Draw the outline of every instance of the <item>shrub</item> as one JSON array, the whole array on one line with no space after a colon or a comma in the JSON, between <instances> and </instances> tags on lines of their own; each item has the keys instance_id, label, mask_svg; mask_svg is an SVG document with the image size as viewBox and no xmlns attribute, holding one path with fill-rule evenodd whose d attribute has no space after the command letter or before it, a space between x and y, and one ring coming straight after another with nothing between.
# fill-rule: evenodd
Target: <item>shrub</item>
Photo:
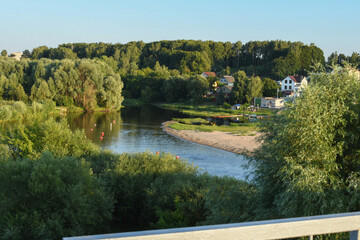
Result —
<instances>
[{"instance_id":1,"label":"shrub","mask_svg":"<svg viewBox=\"0 0 360 240\"><path fill-rule=\"evenodd\" d=\"M7 161L0 159L1 172L0 173L0 186L2 193L0 196L0 213L0 239L60 239L65 236L81 235L99 233L106 231L110 220L113 206L113 200L105 192L97 180L91 173L89 166L84 161L80 161L72 157L56 157L48 152L42 154L40 158L33 161L26 159L16 159L16 161Z\"/></svg>"},{"instance_id":2,"label":"shrub","mask_svg":"<svg viewBox=\"0 0 360 240\"><path fill-rule=\"evenodd\" d=\"M42 104L38 102L34 101L33 103L32 101L32 109L33 113L39 113L43 111L43 104Z\"/></svg>"},{"instance_id":3,"label":"shrub","mask_svg":"<svg viewBox=\"0 0 360 240\"><path fill-rule=\"evenodd\" d=\"M38 157L40 153L47 150L52 152L55 156L87 156L91 154L98 153L100 148L89 140L83 131L79 130L72 132L65 118L58 122L51 118L41 123L35 121L30 125L26 126L18 124L17 129L9 130L3 134L4 136L1 142L11 147L10 148L11 154L16 157L21 156L21 157L34 158Z\"/></svg>"},{"instance_id":4,"label":"shrub","mask_svg":"<svg viewBox=\"0 0 360 240\"><path fill-rule=\"evenodd\" d=\"M17 110L19 113L23 115L27 113L27 107L25 103L21 101L17 101L12 104L13 108Z\"/></svg>"},{"instance_id":5,"label":"shrub","mask_svg":"<svg viewBox=\"0 0 360 240\"><path fill-rule=\"evenodd\" d=\"M48 113L49 113L55 109L56 105L54 101L47 99L42 101L43 105L43 112Z\"/></svg>"},{"instance_id":6,"label":"shrub","mask_svg":"<svg viewBox=\"0 0 360 240\"><path fill-rule=\"evenodd\" d=\"M10 107L11 106L8 106L4 105L6 106L1 106L0 109L0 121L6 121L10 119L11 119L12 115L12 111Z\"/></svg>"},{"instance_id":7,"label":"shrub","mask_svg":"<svg viewBox=\"0 0 360 240\"><path fill-rule=\"evenodd\" d=\"M231 105L229 103L225 102L223 104L223 108L227 109L231 109Z\"/></svg>"}]
</instances>

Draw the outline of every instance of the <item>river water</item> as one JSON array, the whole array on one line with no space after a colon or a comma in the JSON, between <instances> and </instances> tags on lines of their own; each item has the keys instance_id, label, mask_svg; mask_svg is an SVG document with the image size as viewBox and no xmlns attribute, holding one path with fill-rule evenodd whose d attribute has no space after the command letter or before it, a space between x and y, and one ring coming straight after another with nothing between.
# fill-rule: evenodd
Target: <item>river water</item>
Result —
<instances>
[{"instance_id":1,"label":"river water","mask_svg":"<svg viewBox=\"0 0 360 240\"><path fill-rule=\"evenodd\" d=\"M175 117L187 117L184 115L174 111L166 110L153 106L144 106L140 107L127 107L116 113L101 113L79 114L72 114L68 115L69 124L72 129L80 128L85 130L87 137L91 139L103 148L111 150L116 153L131 152L140 152L147 151L154 152L158 151L163 152L169 152L176 155L185 160L192 163L210 174L221 176L231 176L240 179L245 179L249 172L244 166L246 162L243 156L217 149L183 140L168 134L162 130L161 126L162 122L168 121ZM104 132L103 140L100 140L101 132Z\"/></svg>"}]
</instances>

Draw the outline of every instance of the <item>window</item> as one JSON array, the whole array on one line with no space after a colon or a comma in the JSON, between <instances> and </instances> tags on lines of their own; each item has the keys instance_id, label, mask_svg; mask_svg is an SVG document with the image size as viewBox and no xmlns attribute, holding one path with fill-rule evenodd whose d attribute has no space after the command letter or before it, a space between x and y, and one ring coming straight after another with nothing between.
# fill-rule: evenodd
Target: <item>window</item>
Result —
<instances>
[{"instance_id":1,"label":"window","mask_svg":"<svg viewBox=\"0 0 360 240\"><path fill-rule=\"evenodd\" d=\"M289 80L290 85L292 82L292 80Z\"/></svg>"},{"instance_id":2,"label":"window","mask_svg":"<svg viewBox=\"0 0 360 240\"><path fill-rule=\"evenodd\" d=\"M289 86L289 89L292 89L292 86Z\"/></svg>"},{"instance_id":3,"label":"window","mask_svg":"<svg viewBox=\"0 0 360 240\"><path fill-rule=\"evenodd\" d=\"M284 87L286 91L287 87L287 86Z\"/></svg>"},{"instance_id":4,"label":"window","mask_svg":"<svg viewBox=\"0 0 360 240\"><path fill-rule=\"evenodd\" d=\"M287 80L285 80L285 85L287 82Z\"/></svg>"}]
</instances>

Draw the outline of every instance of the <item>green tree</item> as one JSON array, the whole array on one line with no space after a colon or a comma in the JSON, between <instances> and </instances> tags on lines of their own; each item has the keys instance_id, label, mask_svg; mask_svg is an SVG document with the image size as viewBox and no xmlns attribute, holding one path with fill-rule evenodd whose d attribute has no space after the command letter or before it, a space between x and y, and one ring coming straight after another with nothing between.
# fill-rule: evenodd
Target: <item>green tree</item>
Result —
<instances>
[{"instance_id":1,"label":"green tree","mask_svg":"<svg viewBox=\"0 0 360 240\"><path fill-rule=\"evenodd\" d=\"M340 212L359 211L359 189L359 156L360 140L359 129L360 123L358 117L360 113L359 103L360 89L360 83L357 77L349 72L349 69L335 66L330 74L324 71L313 73L311 77L312 81L301 97L296 99L285 111L265 126L263 133L263 144L252 160L255 168L255 178L260 190L259 201L259 208L256 212L260 218L269 217L273 218L303 216Z\"/></svg>"},{"instance_id":2,"label":"green tree","mask_svg":"<svg viewBox=\"0 0 360 240\"><path fill-rule=\"evenodd\" d=\"M246 98L247 103L251 103L253 101L254 97L262 97L262 94L263 84L260 78L261 77L255 77L253 76L249 78L247 83Z\"/></svg>"},{"instance_id":3,"label":"green tree","mask_svg":"<svg viewBox=\"0 0 360 240\"><path fill-rule=\"evenodd\" d=\"M2 50L1 52L1 56L5 57L8 56L7 50Z\"/></svg>"},{"instance_id":4,"label":"green tree","mask_svg":"<svg viewBox=\"0 0 360 240\"><path fill-rule=\"evenodd\" d=\"M0 164L1 168L0 177L0 187L2 190L0 196L1 205L0 208L0 238L5 239L60 239L65 236L84 235L102 233L108 229L109 224L113 207L113 201L111 197L107 195L104 189L92 174L89 166L86 162L72 157L56 157L48 152L44 152L39 158L34 161L19 158L14 161L8 161L1 155Z\"/></svg>"},{"instance_id":5,"label":"green tree","mask_svg":"<svg viewBox=\"0 0 360 240\"><path fill-rule=\"evenodd\" d=\"M57 123L54 119L51 118L41 123L35 120L32 124L25 126L21 124L17 124L17 128L8 130L3 133L1 137L1 143L7 145L9 153L14 159L20 157L36 159L43 151L50 151L57 156L86 156L99 152L99 147L91 142L86 136L84 132L79 130L72 132L65 119Z\"/></svg>"},{"instance_id":6,"label":"green tree","mask_svg":"<svg viewBox=\"0 0 360 240\"><path fill-rule=\"evenodd\" d=\"M276 97L277 95L277 89L279 89L280 88L275 81L269 78L264 78L262 79L263 83L262 95L266 97Z\"/></svg>"},{"instance_id":7,"label":"green tree","mask_svg":"<svg viewBox=\"0 0 360 240\"><path fill-rule=\"evenodd\" d=\"M206 95L209 90L209 84L207 79L199 75L196 75L196 76L190 79L189 86L187 87L189 87L188 91L191 98L195 103L199 103L204 100L203 99L204 95Z\"/></svg>"},{"instance_id":8,"label":"green tree","mask_svg":"<svg viewBox=\"0 0 360 240\"><path fill-rule=\"evenodd\" d=\"M234 81L234 86L232 90L232 92L230 96L230 100L232 104L240 103L244 103L246 100L246 86L248 79L245 72L243 71L239 71L234 74L235 83Z\"/></svg>"}]
</instances>

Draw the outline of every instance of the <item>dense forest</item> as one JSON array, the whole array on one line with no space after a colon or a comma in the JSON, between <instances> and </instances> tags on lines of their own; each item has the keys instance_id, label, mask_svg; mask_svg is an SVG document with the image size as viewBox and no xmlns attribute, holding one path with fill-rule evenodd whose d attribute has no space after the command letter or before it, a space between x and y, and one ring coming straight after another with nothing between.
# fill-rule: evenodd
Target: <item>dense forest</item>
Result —
<instances>
[{"instance_id":1,"label":"dense forest","mask_svg":"<svg viewBox=\"0 0 360 240\"><path fill-rule=\"evenodd\" d=\"M47 58L54 59L101 58L105 57L124 72L130 73L138 69L153 68L157 62L161 65L173 70L178 70L181 74L198 73L209 71L219 72L227 68L239 70L243 70L249 75L254 75L270 77L276 79L280 79L289 74L306 74L306 70L311 70L311 66L316 62L325 63L324 55L322 50L314 45L306 45L300 42L291 42L278 40L274 41L251 41L245 44L239 41L235 43L193 40L178 40L174 41L164 41L145 43L141 41L124 44L90 43L73 43L60 45L56 48L50 48L43 46L33 49L32 53L26 50L26 55L34 59Z\"/></svg>"},{"instance_id":2,"label":"dense forest","mask_svg":"<svg viewBox=\"0 0 360 240\"><path fill-rule=\"evenodd\" d=\"M202 79L198 75L205 71L215 71L219 76L232 74L236 76L244 75L240 83L238 77L232 98L226 100L231 103L246 103L256 96L274 96L276 87L274 79L281 79L288 74L306 74L314 63L326 64L322 50L312 44L308 46L300 42L272 41L254 41L243 44L239 41L235 43L224 42L184 40L145 43L141 41L124 44L84 43L63 44L55 48L49 48L45 46L38 47L30 51L24 50L22 62L15 62L6 57L0 57L0 84L3 90L0 94L3 100L26 100L37 101L47 99L55 101L57 105L82 107L88 111L93 111L97 106L119 108L122 100L120 90L123 86L122 97L140 99L144 102L175 101L186 101L190 100L195 103L199 103L207 93L214 91L212 85L216 79ZM261 76L262 83L253 84L251 76ZM1 55L6 56L8 52L4 50Z\"/></svg>"}]
</instances>

